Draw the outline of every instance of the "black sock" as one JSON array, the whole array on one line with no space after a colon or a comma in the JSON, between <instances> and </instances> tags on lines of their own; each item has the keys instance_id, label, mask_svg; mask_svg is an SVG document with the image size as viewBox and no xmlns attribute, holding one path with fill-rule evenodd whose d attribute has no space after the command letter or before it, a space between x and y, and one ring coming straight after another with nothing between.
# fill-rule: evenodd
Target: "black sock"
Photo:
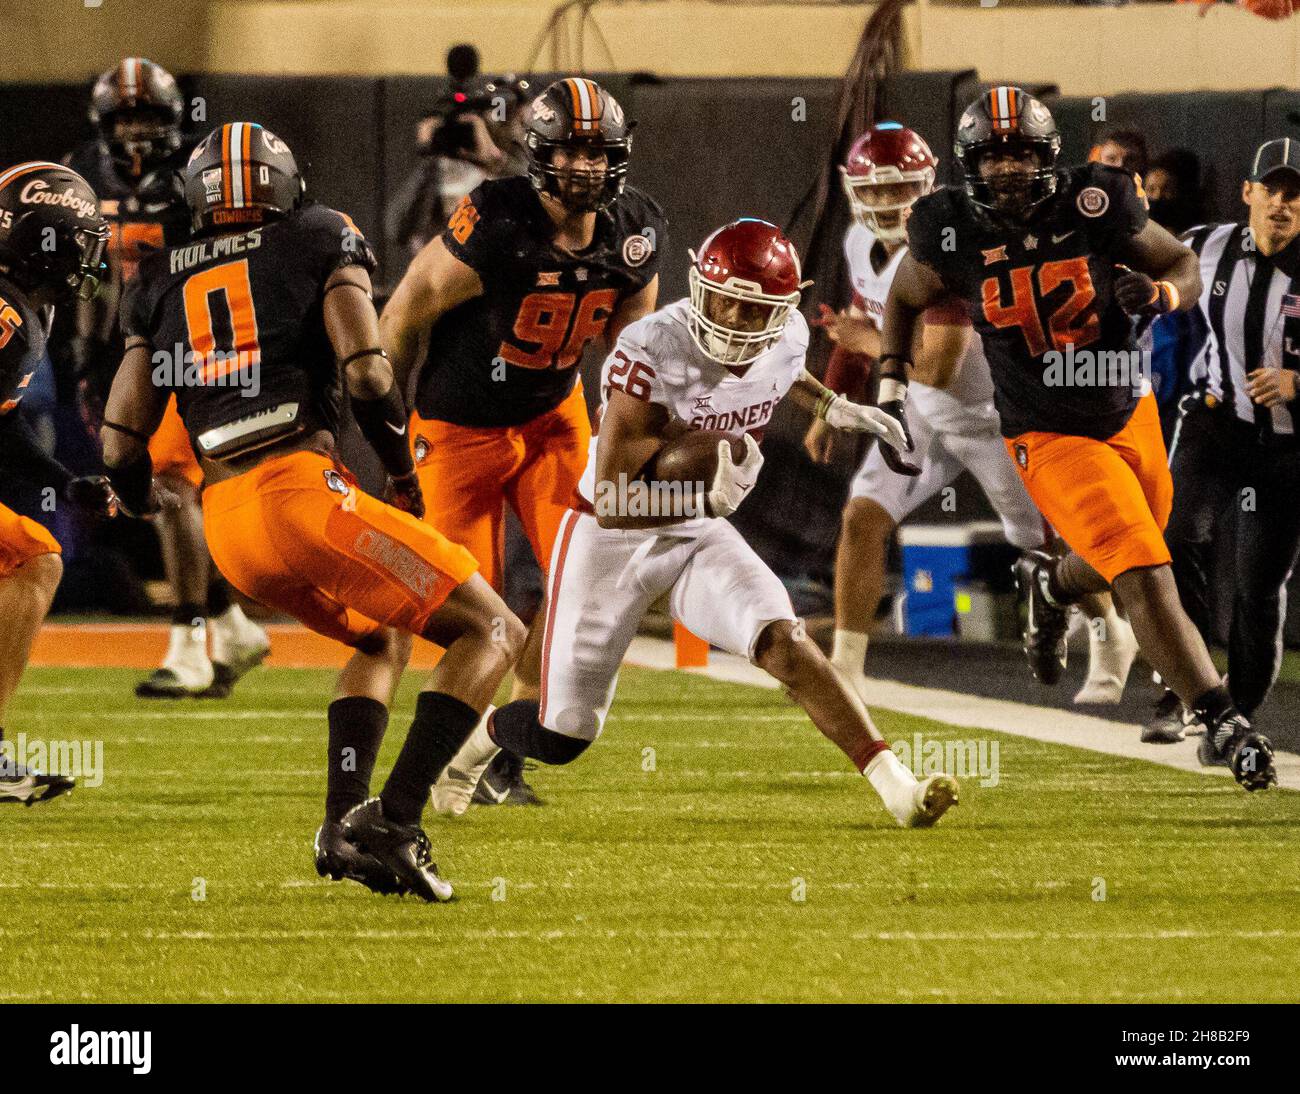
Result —
<instances>
[{"instance_id":1,"label":"black sock","mask_svg":"<svg viewBox=\"0 0 1300 1094\"><path fill-rule=\"evenodd\" d=\"M417 702L416 713L398 758L380 795L385 816L404 824L418 824L432 785L467 739L480 718L480 714L460 700L441 692L420 692Z\"/></svg>"},{"instance_id":2,"label":"black sock","mask_svg":"<svg viewBox=\"0 0 1300 1094\"><path fill-rule=\"evenodd\" d=\"M349 809L365 800L369 795L370 780L390 715L386 706L373 698L357 696L333 700L328 709L329 732L327 771L326 820L338 822Z\"/></svg>"},{"instance_id":3,"label":"black sock","mask_svg":"<svg viewBox=\"0 0 1300 1094\"><path fill-rule=\"evenodd\" d=\"M196 620L201 621L205 618L205 611L203 606L195 602L179 603L172 614L172 624L182 626L193 626Z\"/></svg>"},{"instance_id":4,"label":"black sock","mask_svg":"<svg viewBox=\"0 0 1300 1094\"><path fill-rule=\"evenodd\" d=\"M553 765L568 764L584 751L591 742L561 734L543 727L539 720L539 704L537 700L516 700L497 709L489 719L488 730L493 740L505 750Z\"/></svg>"},{"instance_id":5,"label":"black sock","mask_svg":"<svg viewBox=\"0 0 1300 1094\"><path fill-rule=\"evenodd\" d=\"M232 593L230 585L220 574L216 572L214 566L207 593L207 614L210 619L223 615L230 607L232 603Z\"/></svg>"},{"instance_id":6,"label":"black sock","mask_svg":"<svg viewBox=\"0 0 1300 1094\"><path fill-rule=\"evenodd\" d=\"M1191 708L1201 721L1210 726L1216 726L1225 719L1238 713L1236 709L1227 687L1221 684L1208 690L1192 702Z\"/></svg>"}]
</instances>

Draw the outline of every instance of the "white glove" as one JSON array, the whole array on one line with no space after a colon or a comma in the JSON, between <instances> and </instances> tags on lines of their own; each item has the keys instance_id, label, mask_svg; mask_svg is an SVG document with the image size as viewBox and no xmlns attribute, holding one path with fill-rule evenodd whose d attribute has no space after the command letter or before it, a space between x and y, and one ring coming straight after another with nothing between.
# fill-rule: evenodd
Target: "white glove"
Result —
<instances>
[{"instance_id":1,"label":"white glove","mask_svg":"<svg viewBox=\"0 0 1300 1094\"><path fill-rule=\"evenodd\" d=\"M728 516L735 511L754 486L763 461L761 451L751 435L745 433L744 440L746 455L740 464L735 464L732 459L730 442L720 441L718 447L718 463L712 483L706 495L708 514L719 519Z\"/></svg>"},{"instance_id":2,"label":"white glove","mask_svg":"<svg viewBox=\"0 0 1300 1094\"><path fill-rule=\"evenodd\" d=\"M882 442L901 452L909 451L908 439L904 428L896 417L877 407L857 404L840 395L835 395L826 406L821 416L832 428L850 432L865 432L879 437Z\"/></svg>"}]
</instances>

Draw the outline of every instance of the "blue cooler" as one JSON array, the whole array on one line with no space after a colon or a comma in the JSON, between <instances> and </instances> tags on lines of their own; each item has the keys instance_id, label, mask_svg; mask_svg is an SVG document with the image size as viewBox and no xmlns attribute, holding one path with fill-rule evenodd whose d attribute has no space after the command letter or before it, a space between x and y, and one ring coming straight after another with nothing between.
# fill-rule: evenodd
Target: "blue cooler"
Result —
<instances>
[{"instance_id":1,"label":"blue cooler","mask_svg":"<svg viewBox=\"0 0 1300 1094\"><path fill-rule=\"evenodd\" d=\"M905 524L899 529L904 581L903 629L906 634L920 636L951 636L958 632L956 598L959 585L964 586L973 581L983 581L995 588L1006 586L1010 578L1010 568L1018 553L1006 540L999 521L943 525Z\"/></svg>"}]
</instances>

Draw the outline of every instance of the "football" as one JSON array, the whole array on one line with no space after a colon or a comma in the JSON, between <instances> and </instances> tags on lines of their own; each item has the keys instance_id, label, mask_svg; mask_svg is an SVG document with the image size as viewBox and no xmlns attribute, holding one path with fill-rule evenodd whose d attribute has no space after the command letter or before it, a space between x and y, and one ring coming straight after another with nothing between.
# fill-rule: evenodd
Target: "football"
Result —
<instances>
[{"instance_id":1,"label":"football","mask_svg":"<svg viewBox=\"0 0 1300 1094\"><path fill-rule=\"evenodd\" d=\"M718 453L718 441L730 441L733 461L739 464L745 455L745 445L741 437L717 430L692 430L668 441L651 462L645 477L649 481L710 483L716 470Z\"/></svg>"}]
</instances>

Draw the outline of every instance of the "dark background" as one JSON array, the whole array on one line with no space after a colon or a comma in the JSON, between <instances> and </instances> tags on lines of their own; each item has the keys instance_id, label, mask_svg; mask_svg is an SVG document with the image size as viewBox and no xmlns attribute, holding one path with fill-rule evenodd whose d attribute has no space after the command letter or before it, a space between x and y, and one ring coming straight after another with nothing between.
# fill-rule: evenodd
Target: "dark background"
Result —
<instances>
[{"instance_id":1,"label":"dark background","mask_svg":"<svg viewBox=\"0 0 1300 1094\"><path fill-rule=\"evenodd\" d=\"M656 198L668 214L671 235L663 259L660 300L665 303L686 294L687 252L714 228L740 215L766 217L789 227L791 215L829 163L836 140L836 110L841 81L831 79L690 79L594 73L636 121L630 181ZM444 78L419 76L385 78L202 75L180 78L187 99L204 112L187 127L200 135L224 120L258 120L290 143L314 197L350 214L381 254L380 285L392 286L401 275L401 256L391 252L381 232L387 199L415 164L414 124L449 87ZM1197 151L1206 170L1208 205L1213 219L1235 219L1243 213L1238 191L1255 149L1267 137L1300 136L1300 91L1133 93L1094 99L1059 96L1051 85L1027 86L1051 107L1063 136L1062 164L1082 162L1101 128L1119 126L1144 131L1153 155L1176 145ZM760 552L793 587L814 590L829 579L846 485L855 465L850 452L833 468L814 467L801 452L804 417L786 404L767 433L765 475L737 519ZM59 159L92 134L85 112L89 87L73 85L0 84L0 165L31 159ZM957 73L903 73L884 83L882 117L901 120L924 136L940 159L940 181L953 181L952 137L960 110L990 83L970 71ZM848 299L838 244L849 219L836 174L831 174L828 210L831 245L810 257L806 273L817 282L804 301L810 311L819 300L838 306ZM957 485L958 512L943 513L933 504L917 514L924 521L965 521L990 515L980 491L965 476ZM345 453L366 482L375 464L354 438L345 438ZM806 213L791 228L797 243L806 244L812 226ZM818 339L809 364L818 372L829 347ZM584 364L589 398L597 391L589 376L600 358L593 353ZM1218 588L1227 595L1230 561L1222 562ZM1299 617L1288 624L1288 640L1300 641ZM537 73L531 86L543 88L551 77Z\"/></svg>"}]
</instances>

